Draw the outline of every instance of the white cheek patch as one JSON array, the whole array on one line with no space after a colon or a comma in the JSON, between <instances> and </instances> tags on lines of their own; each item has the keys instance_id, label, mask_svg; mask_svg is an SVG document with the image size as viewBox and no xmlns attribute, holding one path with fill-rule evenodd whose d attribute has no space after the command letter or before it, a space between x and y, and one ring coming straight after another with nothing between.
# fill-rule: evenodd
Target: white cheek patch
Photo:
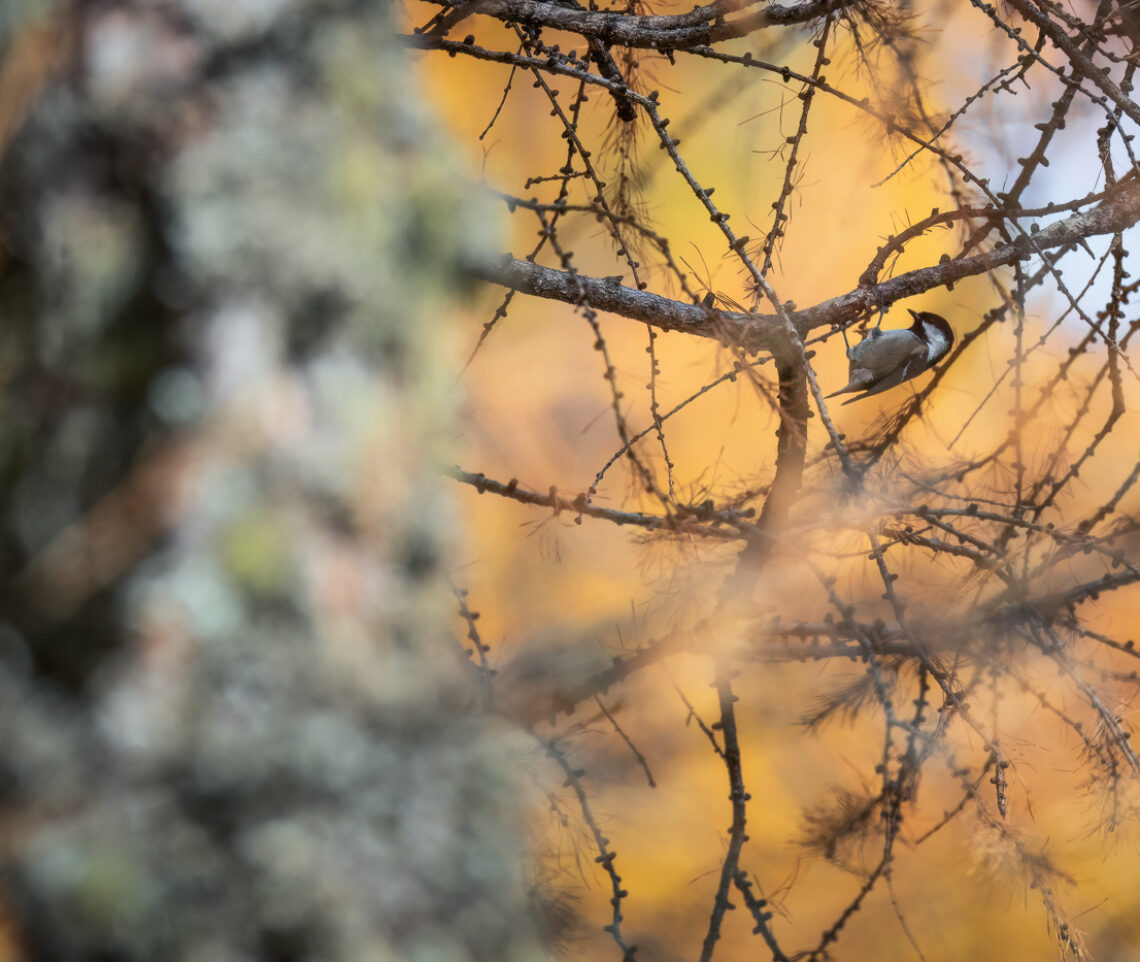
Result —
<instances>
[{"instance_id":1,"label":"white cheek patch","mask_svg":"<svg viewBox=\"0 0 1140 962\"><path fill-rule=\"evenodd\" d=\"M932 326L926 325L923 330L926 337L926 345L927 363L931 364L949 349L950 343L948 338L939 330Z\"/></svg>"}]
</instances>

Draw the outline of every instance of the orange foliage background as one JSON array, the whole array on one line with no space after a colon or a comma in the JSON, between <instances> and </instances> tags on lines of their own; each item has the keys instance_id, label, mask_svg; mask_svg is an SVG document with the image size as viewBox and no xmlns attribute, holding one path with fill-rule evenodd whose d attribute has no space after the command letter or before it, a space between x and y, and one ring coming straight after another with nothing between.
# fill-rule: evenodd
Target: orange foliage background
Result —
<instances>
[{"instance_id":1,"label":"orange foliage background","mask_svg":"<svg viewBox=\"0 0 1140 962\"><path fill-rule=\"evenodd\" d=\"M580 724L575 753L624 882L624 929L643 958L695 958L704 934L730 819L725 772L672 686L674 682L706 722L717 718L708 648L739 640L740 627L704 625L736 551L712 544L648 542L616 526L519 505L460 485L455 493L467 532L455 581L467 588L502 689L532 701L606 666L611 655L683 626L695 627L691 650L631 678L603 700L647 760L656 788L603 716L586 711L538 728L545 733ZM864 674L860 664L745 664L737 684L751 822L744 862L776 909L774 925L784 947L811 944L858 891L862 880L803 850L804 812L832 802L837 787L867 787L882 748L879 713L810 733L799 721L841 680ZM518 295L462 371L463 433L443 445L448 461L535 490L578 494L619 446L604 369L586 322L569 306ZM926 960L1047 958L1057 950L1038 903L969 815L958 818L919 846L914 843L961 799L958 783L937 763L925 771L916 807L908 811L891 887L877 889L840 935L836 959L917 959L897 916L901 914ZM840 102L820 96L812 112L809 146L771 281L779 295L803 307L851 289L884 238L946 203L944 177L922 156L876 187L906 156ZM1007 690L999 708L1011 747L1009 829L1051 857L1076 883L1061 896L1099 959L1133 958L1140 942L1140 870L1135 833L1097 834L1096 797L1083 790L1077 739L1031 697ZM641 87L689 110L670 125L693 172L733 217L738 235L766 231L784 167L772 158L799 119L795 89L756 71L734 71L690 57L671 65L647 54L641 58ZM416 66L442 120L468 155L468 168L489 186L514 192L529 176L556 170L566 160L561 126L527 76L516 75L502 111L481 141L509 76L505 66L429 53ZM723 383L666 423L679 500L747 489L771 476L777 419L771 407L744 380ZM534 746L536 848L554 887L571 892L580 922L569 943L572 958L610 959L619 954L600 926L609 919L609 891L561 777ZM908 451L936 466L985 450L1007 432L1008 382L954 446L949 445L1014 352L1009 325L992 330L950 374L905 439ZM698 282L728 301L749 302L735 260L651 136L642 131L639 169L645 210ZM918 56L932 110L961 101L987 73L990 39L964 11L924 30ZM717 343L664 333L656 340L663 411L731 368L733 357ZM647 333L637 322L601 316L632 429L649 425ZM791 564L767 569L756 597L757 611L825 610L821 588ZM907 305L945 315L961 335L993 301L989 279L980 276ZM906 572L912 604L953 611L969 599L942 594L959 566L947 557L944 570L919 560ZM831 408L840 431L858 438L911 389L906 386L852 406ZM621 270L603 228L572 235L575 265L600 277ZM455 361L462 366L504 292L480 287L460 321L466 340ZM877 594L875 572L856 560L866 545L855 535L833 563L854 595ZM767 957L742 907L728 917L721 958ZM1133 594L1125 590L1100 603L1095 624L1121 638L1134 631ZM835 335L815 347L814 365L826 392L847 380L842 341ZM647 509L620 462L598 488L597 505ZM597 93L582 135L602 169L613 105ZM1091 472L1061 512L1076 518L1101 503L1118 479ZM537 241L535 218L502 212L503 248L520 257ZM910 247L895 272L935 262L956 240L946 231ZM763 31L754 38L756 56L809 71L816 50L798 33L799 50L765 50ZM1100 462L1125 464L1134 458L1135 415L1129 413ZM827 70L829 80L858 95L862 81L849 47ZM1056 313L1054 303L1031 303L1025 341L1032 343ZM1032 456L1048 450L1051 421L1045 415L1023 440ZM1064 347L1054 339L1032 368L1045 377ZM511 37L489 31L475 39L495 49L512 49ZM810 423L809 461L827 439L816 419ZM640 450L663 471L657 443L648 437ZM901 304L884 321L889 328L910 324ZM820 512L830 509L825 488L806 495ZM650 289L673 295L659 272L649 271ZM1026 90L1020 96L1042 104L1056 91ZM1054 678L1041 675L1041 692L1057 695ZM1127 379L1129 408L1137 402L1137 380ZM954 734L964 755L981 746ZM584 201L588 189L577 181L571 201ZM1061 178L1089 172L1058 169Z\"/></svg>"}]
</instances>

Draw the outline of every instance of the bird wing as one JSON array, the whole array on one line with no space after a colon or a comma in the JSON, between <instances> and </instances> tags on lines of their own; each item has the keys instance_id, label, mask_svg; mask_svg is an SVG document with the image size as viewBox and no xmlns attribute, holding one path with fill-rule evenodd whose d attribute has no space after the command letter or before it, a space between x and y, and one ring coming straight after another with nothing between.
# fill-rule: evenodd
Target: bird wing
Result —
<instances>
[{"instance_id":1,"label":"bird wing","mask_svg":"<svg viewBox=\"0 0 1140 962\"><path fill-rule=\"evenodd\" d=\"M888 390L920 374L929 367L926 348L919 338L911 334L914 343L899 343L891 356L891 360L898 361L888 375L868 386L867 390L844 402L845 405ZM900 333L910 333L908 330Z\"/></svg>"},{"instance_id":2,"label":"bird wing","mask_svg":"<svg viewBox=\"0 0 1140 962\"><path fill-rule=\"evenodd\" d=\"M926 347L923 341L909 330L897 330L878 333L872 332L849 352L850 363L848 384L828 397L867 389L865 393L845 403L881 392L897 385L921 372L926 362ZM877 380L869 366L869 356L873 350L876 367L889 373Z\"/></svg>"}]
</instances>

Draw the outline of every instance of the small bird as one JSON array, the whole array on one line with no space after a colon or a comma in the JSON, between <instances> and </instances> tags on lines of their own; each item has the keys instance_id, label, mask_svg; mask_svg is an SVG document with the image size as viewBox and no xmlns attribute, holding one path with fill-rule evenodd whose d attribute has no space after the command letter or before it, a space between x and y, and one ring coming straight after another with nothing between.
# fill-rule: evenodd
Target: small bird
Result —
<instances>
[{"instance_id":1,"label":"small bird","mask_svg":"<svg viewBox=\"0 0 1140 962\"><path fill-rule=\"evenodd\" d=\"M899 385L929 369L948 353L954 341L954 333L946 320L937 314L909 310L915 321L910 328L883 332L877 326L868 332L860 343L851 349L844 330L844 336L849 362L849 382L845 386L827 397L858 391L862 393L844 402L849 404Z\"/></svg>"}]
</instances>

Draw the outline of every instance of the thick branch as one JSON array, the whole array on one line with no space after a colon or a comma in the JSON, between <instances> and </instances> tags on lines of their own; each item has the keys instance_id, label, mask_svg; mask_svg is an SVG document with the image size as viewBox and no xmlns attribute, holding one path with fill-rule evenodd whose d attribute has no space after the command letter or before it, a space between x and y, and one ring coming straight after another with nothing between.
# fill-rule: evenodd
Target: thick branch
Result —
<instances>
[{"instance_id":1,"label":"thick branch","mask_svg":"<svg viewBox=\"0 0 1140 962\"><path fill-rule=\"evenodd\" d=\"M1085 238L1122 231L1140 221L1140 182L1125 183L1094 208L1074 214L1035 233L990 251L907 272L873 287L861 287L803 310L787 312L802 337L815 328L845 324L863 313L933 289L1041 254L1072 245ZM587 300L592 307L649 324L654 327L737 343L750 350L769 349L786 341L787 334L775 315L745 314L709 309L622 286L618 277L600 279L547 268L525 261L508 259L474 266L472 271L483 279L520 292L571 303Z\"/></svg>"},{"instance_id":2,"label":"thick branch","mask_svg":"<svg viewBox=\"0 0 1140 962\"><path fill-rule=\"evenodd\" d=\"M817 0L792 6L767 5L730 20L725 17L740 10L739 0L719 0L679 15L641 16L562 5L542 0L482 0L478 12L504 21L568 31L608 43L630 47L675 50L737 38L770 26L787 26L812 22L832 11L852 5L856 0Z\"/></svg>"},{"instance_id":3,"label":"thick branch","mask_svg":"<svg viewBox=\"0 0 1140 962\"><path fill-rule=\"evenodd\" d=\"M472 271L483 279L520 292L574 304L586 301L593 308L647 323L657 328L737 343L754 348L771 343L784 332L774 315L748 315L716 310L667 298L659 295L622 286L619 277L596 278L540 266L531 262L509 258L501 262L476 264Z\"/></svg>"},{"instance_id":4,"label":"thick branch","mask_svg":"<svg viewBox=\"0 0 1140 962\"><path fill-rule=\"evenodd\" d=\"M778 430L777 459L777 470L770 493L764 505L759 521L759 527L770 533L783 527L786 516L800 489L806 455L808 407L807 384L803 357L789 363L778 359L780 426Z\"/></svg>"},{"instance_id":5,"label":"thick branch","mask_svg":"<svg viewBox=\"0 0 1140 962\"><path fill-rule=\"evenodd\" d=\"M780 426L777 432L778 437L775 475L754 534L747 538L732 574L726 583L725 590L728 595L743 597L752 590L760 571L776 542L776 536L784 526L789 512L800 492L806 455L807 421L809 413L806 366L801 347L800 357L777 356Z\"/></svg>"}]
</instances>

